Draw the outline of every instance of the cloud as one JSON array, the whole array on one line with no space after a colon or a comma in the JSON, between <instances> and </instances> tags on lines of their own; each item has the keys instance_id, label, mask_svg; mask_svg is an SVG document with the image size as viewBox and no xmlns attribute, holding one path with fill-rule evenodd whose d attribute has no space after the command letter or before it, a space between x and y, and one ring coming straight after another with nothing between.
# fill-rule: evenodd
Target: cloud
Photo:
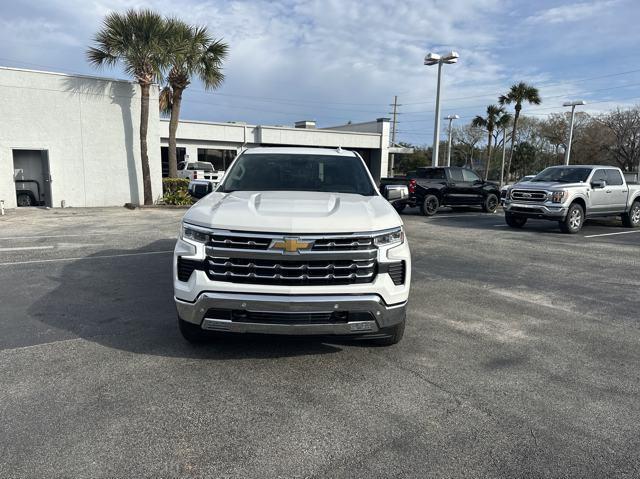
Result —
<instances>
[{"instance_id":1,"label":"cloud","mask_svg":"<svg viewBox=\"0 0 640 479\"><path fill-rule=\"evenodd\" d=\"M86 63L84 52L107 12L148 6L167 16L178 16L191 23L206 24L214 36L224 38L231 47L225 67L226 81L218 91L205 94L196 82L185 92L183 118L218 121L235 120L268 124L289 124L298 119L316 119L321 126L388 116L393 95L400 96L400 139L423 143L431 141L437 69L423 66L423 56L429 51L443 52L455 48L461 55L459 64L443 67L442 114L456 113L466 119L482 111L514 82L522 79L540 86L548 113L565 97L587 91L627 79L621 77L580 84L556 81L593 76L593 55L597 55L599 72L633 69L620 66L620 51L635 51L640 43L640 34L633 23L640 12L635 0L612 0L590 3L582 2L540 9L540 3L517 0L232 0L27 0L0 3L0 62L17 66L92 74L97 72ZM621 99L631 96L629 90L621 90ZM124 76L119 69L104 74ZM579 19L567 29L562 24Z\"/></svg>"},{"instance_id":2,"label":"cloud","mask_svg":"<svg viewBox=\"0 0 640 479\"><path fill-rule=\"evenodd\" d=\"M558 24L572 22L577 22L585 19L594 17L616 6L620 2L617 0L609 0L607 1L583 2L573 3L547 9L539 12L527 18L526 22L532 24L537 24L541 23L548 24Z\"/></svg>"}]
</instances>

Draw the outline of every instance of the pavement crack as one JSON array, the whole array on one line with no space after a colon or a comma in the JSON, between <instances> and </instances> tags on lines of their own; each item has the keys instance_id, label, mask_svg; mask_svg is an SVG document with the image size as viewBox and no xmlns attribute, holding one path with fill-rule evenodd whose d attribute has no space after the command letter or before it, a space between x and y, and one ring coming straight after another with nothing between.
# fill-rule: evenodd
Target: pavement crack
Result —
<instances>
[{"instance_id":1,"label":"pavement crack","mask_svg":"<svg viewBox=\"0 0 640 479\"><path fill-rule=\"evenodd\" d=\"M532 436L535 446L538 447L538 442L533 430L531 427L529 427L531 436Z\"/></svg>"}]
</instances>

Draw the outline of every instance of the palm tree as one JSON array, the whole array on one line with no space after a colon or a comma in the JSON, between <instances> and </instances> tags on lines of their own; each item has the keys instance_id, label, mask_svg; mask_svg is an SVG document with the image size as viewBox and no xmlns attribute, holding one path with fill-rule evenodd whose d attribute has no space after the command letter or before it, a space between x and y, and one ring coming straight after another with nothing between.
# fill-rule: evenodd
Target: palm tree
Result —
<instances>
[{"instance_id":1,"label":"palm tree","mask_svg":"<svg viewBox=\"0 0 640 479\"><path fill-rule=\"evenodd\" d=\"M192 76L197 76L203 84L206 89L214 89L220 86L224 79L221 68L228 51L228 45L220 40L213 39L209 34L206 27L193 27L177 19L169 19L168 23L169 35L169 62L170 68L167 78L168 85L162 91L160 97L160 108L165 113L170 113L168 163L170 177L177 177L176 134L179 118L183 91L189 86Z\"/></svg>"},{"instance_id":2,"label":"palm tree","mask_svg":"<svg viewBox=\"0 0 640 479\"><path fill-rule=\"evenodd\" d=\"M102 27L94 37L95 46L88 49L87 54L88 61L96 67L111 66L121 63L125 71L137 81L141 88L140 141L142 170L145 205L153 204L147 142L147 136L149 112L149 96L151 85L160 80L166 63L167 23L160 15L148 9L138 10L131 9L123 13L112 12L105 17Z\"/></svg>"},{"instance_id":3,"label":"palm tree","mask_svg":"<svg viewBox=\"0 0 640 479\"><path fill-rule=\"evenodd\" d=\"M511 104L515 104L515 114L513 118L513 122L511 138L511 143L507 166L507 178L509 178L514 149L518 121L523 102L526 102L530 104L539 105L542 101L538 89L524 82L519 82L519 83L512 85L508 93L499 97L499 102L502 106Z\"/></svg>"},{"instance_id":4,"label":"palm tree","mask_svg":"<svg viewBox=\"0 0 640 479\"><path fill-rule=\"evenodd\" d=\"M489 173L492 150L493 131L496 127L498 122L505 113L505 111L503 107L495 105L489 105L486 110L486 117L476 116L472 121L472 126L478 128L483 128L487 130L488 134L487 157L485 166L484 178L487 182Z\"/></svg>"}]
</instances>

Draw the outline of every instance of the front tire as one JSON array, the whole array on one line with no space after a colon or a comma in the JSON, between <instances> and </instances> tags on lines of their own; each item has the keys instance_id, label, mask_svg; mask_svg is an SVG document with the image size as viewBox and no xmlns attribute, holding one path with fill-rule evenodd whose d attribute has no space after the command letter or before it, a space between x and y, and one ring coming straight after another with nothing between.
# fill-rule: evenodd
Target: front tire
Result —
<instances>
[{"instance_id":1,"label":"front tire","mask_svg":"<svg viewBox=\"0 0 640 479\"><path fill-rule=\"evenodd\" d=\"M420 210L422 215L428 216L432 216L436 214L440 206L440 203L438 197L432 194L427 194L424 199L420 206Z\"/></svg>"},{"instance_id":2,"label":"front tire","mask_svg":"<svg viewBox=\"0 0 640 479\"><path fill-rule=\"evenodd\" d=\"M389 329L389 336L372 340L372 344L385 347L394 345L398 343L402 340L404 334L406 319L403 319L401 322L394 326Z\"/></svg>"},{"instance_id":3,"label":"front tire","mask_svg":"<svg viewBox=\"0 0 640 479\"><path fill-rule=\"evenodd\" d=\"M34 206L35 203L31 195L24 193L22 193L17 196L17 206L20 207L27 207Z\"/></svg>"},{"instance_id":4,"label":"front tire","mask_svg":"<svg viewBox=\"0 0 640 479\"><path fill-rule=\"evenodd\" d=\"M495 213L497 209L499 202L499 201L498 197L494 194L489 194L485 199L485 200L482 207L483 211L489 213Z\"/></svg>"},{"instance_id":5,"label":"front tire","mask_svg":"<svg viewBox=\"0 0 640 479\"><path fill-rule=\"evenodd\" d=\"M622 222L625 227L636 228L640 226L640 200L636 200L632 205L628 213L624 213L622 216Z\"/></svg>"},{"instance_id":6,"label":"front tire","mask_svg":"<svg viewBox=\"0 0 640 479\"><path fill-rule=\"evenodd\" d=\"M566 216L564 220L560 221L559 224L561 231L566 234L575 234L579 232L582 228L584 223L584 211L581 205L577 203L572 203L569 208Z\"/></svg>"},{"instance_id":7,"label":"front tire","mask_svg":"<svg viewBox=\"0 0 640 479\"><path fill-rule=\"evenodd\" d=\"M513 228L521 228L526 224L527 220L527 218L523 216L514 215L509 213L505 213L505 220L508 226L512 227Z\"/></svg>"},{"instance_id":8,"label":"front tire","mask_svg":"<svg viewBox=\"0 0 640 479\"><path fill-rule=\"evenodd\" d=\"M207 337L205 331L198 325L185 321L178 316L178 328L181 334L185 340L192 344L200 344L206 341Z\"/></svg>"}]
</instances>

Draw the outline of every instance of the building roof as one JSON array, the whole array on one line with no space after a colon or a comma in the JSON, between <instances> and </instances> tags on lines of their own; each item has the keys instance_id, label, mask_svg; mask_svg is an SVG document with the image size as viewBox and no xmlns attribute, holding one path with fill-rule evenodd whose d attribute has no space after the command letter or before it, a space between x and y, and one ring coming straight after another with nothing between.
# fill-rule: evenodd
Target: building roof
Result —
<instances>
[{"instance_id":1,"label":"building roof","mask_svg":"<svg viewBox=\"0 0 640 479\"><path fill-rule=\"evenodd\" d=\"M295 154L318 155L345 156L355 156L355 153L349 150L338 148L334 149L330 148L288 147L256 147L245 150L244 154Z\"/></svg>"}]
</instances>

